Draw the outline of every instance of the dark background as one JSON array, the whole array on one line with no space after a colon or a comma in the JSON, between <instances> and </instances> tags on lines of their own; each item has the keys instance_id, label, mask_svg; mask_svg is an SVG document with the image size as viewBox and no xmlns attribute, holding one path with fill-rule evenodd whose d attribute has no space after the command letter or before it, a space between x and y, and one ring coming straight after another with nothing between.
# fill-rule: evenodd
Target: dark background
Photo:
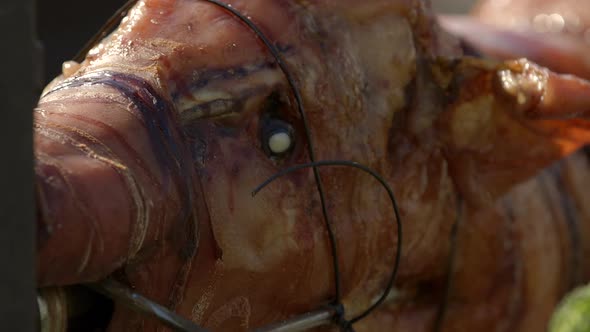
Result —
<instances>
[{"instance_id":1,"label":"dark background","mask_svg":"<svg viewBox=\"0 0 590 332\"><path fill-rule=\"evenodd\" d=\"M1 331L34 331L35 319L34 238L35 234L33 182L32 133L32 110L35 103L39 81L36 77L39 71L35 65L38 61L35 37L34 0L0 0L0 39L3 43L0 47L0 112L2 117L0 123L0 263L0 327Z\"/></svg>"},{"instance_id":2,"label":"dark background","mask_svg":"<svg viewBox=\"0 0 590 332\"><path fill-rule=\"evenodd\" d=\"M44 82L46 83L61 73L61 66L64 61L71 60L84 45L100 28L116 10L124 4L125 0L80 1L69 0L42 0L37 3L38 29L38 35L42 43L44 51Z\"/></svg>"}]
</instances>

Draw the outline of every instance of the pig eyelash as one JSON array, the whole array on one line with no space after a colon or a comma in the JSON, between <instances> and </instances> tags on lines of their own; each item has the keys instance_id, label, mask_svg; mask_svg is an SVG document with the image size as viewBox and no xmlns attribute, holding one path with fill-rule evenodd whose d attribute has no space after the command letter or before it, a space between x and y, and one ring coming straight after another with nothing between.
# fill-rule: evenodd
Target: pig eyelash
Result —
<instances>
[{"instance_id":1,"label":"pig eyelash","mask_svg":"<svg viewBox=\"0 0 590 332\"><path fill-rule=\"evenodd\" d=\"M351 161L317 161L308 120L303 104L303 99L292 74L284 62L279 50L253 22L231 6L216 0L201 0L215 5L229 12L247 26L264 44L285 76L295 99L298 111L301 117L311 163L293 166L278 172L254 190L252 194L254 195L272 182L295 171L312 168L319 195L324 222L328 234L334 274L335 298L332 304L328 309L329 314L322 319L320 326L331 322L338 324L343 331L353 331L352 325L369 315L383 303L388 297L395 281L400 264L402 239L402 225L395 197L391 188L381 175L364 165ZM319 167L333 166L350 167L366 172L374 178L386 189L393 206L397 231L397 238L395 262L383 293L376 302L363 312L350 320L346 320L344 307L342 303L341 282L339 263L336 245L336 240L327 210L325 194L319 170ZM130 0L120 8L73 59L78 62L82 62L89 50L112 31L138 0ZM163 307L151 302L151 308L159 307L152 311L149 304L142 312L155 316L163 322L177 328L184 326L186 331L202 331L195 325L186 327L185 320ZM104 281L105 285L98 284L93 286L112 298L122 300L132 306L137 307L138 303L131 301L139 295L130 291L122 292L114 292L106 283L112 286L112 281ZM309 319L311 312L306 317L302 316L301 320Z\"/></svg>"}]
</instances>

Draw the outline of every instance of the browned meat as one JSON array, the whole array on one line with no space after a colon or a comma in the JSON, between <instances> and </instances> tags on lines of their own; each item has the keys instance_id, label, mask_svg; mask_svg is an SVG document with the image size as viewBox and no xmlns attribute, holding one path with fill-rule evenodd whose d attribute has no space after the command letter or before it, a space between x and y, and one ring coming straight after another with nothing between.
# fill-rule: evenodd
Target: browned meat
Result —
<instances>
[{"instance_id":1,"label":"browned meat","mask_svg":"<svg viewBox=\"0 0 590 332\"><path fill-rule=\"evenodd\" d=\"M571 260L578 252L559 209L560 197L543 197L540 187L514 188L590 140L585 112L590 104L590 82L555 74L526 61L494 62L462 57L458 41L438 28L425 2L414 0L231 1L231 6L251 19L277 48L300 95L307 119L298 111L298 102L283 70L255 33L232 14L204 0L140 0L113 35L94 48L80 66L74 65L46 89L35 113L35 146L39 204L39 286L65 285L94 281L113 275L147 297L212 330L247 330L317 308L334 299L332 255L312 169L288 174L252 198L251 190L281 169L310 161L310 146L317 160L352 160L378 171L392 185L400 206L404 234L395 297L355 327L360 331L538 331L545 323L555 303L572 284L574 271L581 262ZM382 292L394 262L397 235L389 199L377 181L353 168L331 167L320 169L328 215L335 231L345 312L352 317L366 309ZM110 326L111 331L155 331L159 323L118 306Z\"/></svg>"}]
</instances>

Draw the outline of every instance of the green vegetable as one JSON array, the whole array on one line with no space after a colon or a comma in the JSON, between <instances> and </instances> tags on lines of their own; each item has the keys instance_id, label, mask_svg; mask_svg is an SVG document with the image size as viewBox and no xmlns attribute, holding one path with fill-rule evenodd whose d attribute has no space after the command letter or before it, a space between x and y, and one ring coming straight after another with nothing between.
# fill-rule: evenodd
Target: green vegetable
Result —
<instances>
[{"instance_id":1,"label":"green vegetable","mask_svg":"<svg viewBox=\"0 0 590 332\"><path fill-rule=\"evenodd\" d=\"M590 285L578 288L567 296L558 307L550 323L549 332L590 332Z\"/></svg>"}]
</instances>

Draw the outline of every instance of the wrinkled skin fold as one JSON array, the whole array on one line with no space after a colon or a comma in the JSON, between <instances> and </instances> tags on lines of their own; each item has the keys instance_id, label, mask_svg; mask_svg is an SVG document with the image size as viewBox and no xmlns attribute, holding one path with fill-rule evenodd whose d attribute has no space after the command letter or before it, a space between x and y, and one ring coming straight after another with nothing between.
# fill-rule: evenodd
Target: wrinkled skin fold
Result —
<instances>
[{"instance_id":1,"label":"wrinkled skin fold","mask_svg":"<svg viewBox=\"0 0 590 332\"><path fill-rule=\"evenodd\" d=\"M40 287L92 282L112 275L140 293L211 330L247 330L314 309L333 300L334 290L330 250L312 170L288 174L253 198L250 191L282 168L310 161L304 126L292 93L274 58L251 30L227 12L202 0L141 0L112 35L94 48L78 69L59 78L47 87L35 113L35 147L38 203L38 266ZM546 174L532 184L517 186L558 160L576 151L590 139L585 112L590 104L590 84L582 79L559 75L525 60L499 62L463 57L459 41L438 27L425 2L408 0L331 1L237 0L230 4L253 20L280 51L302 96L317 160L355 160L379 172L393 186L401 211L404 233L400 273L396 281L396 298L354 327L361 331L500 331L542 331L554 306L566 290L590 276L580 260L580 240L588 236L587 226L571 231L570 219L583 226L589 223L574 201L565 215L560 195L547 196L568 183L583 197L576 166L554 178ZM336 234L345 306L350 317L361 312L381 293L392 267L397 239L390 203L382 187L367 175L349 168L321 168L328 212ZM157 331L159 323L117 305L109 329L113 331ZM268 132L288 131L291 145L285 154L273 154Z\"/></svg>"}]
</instances>

